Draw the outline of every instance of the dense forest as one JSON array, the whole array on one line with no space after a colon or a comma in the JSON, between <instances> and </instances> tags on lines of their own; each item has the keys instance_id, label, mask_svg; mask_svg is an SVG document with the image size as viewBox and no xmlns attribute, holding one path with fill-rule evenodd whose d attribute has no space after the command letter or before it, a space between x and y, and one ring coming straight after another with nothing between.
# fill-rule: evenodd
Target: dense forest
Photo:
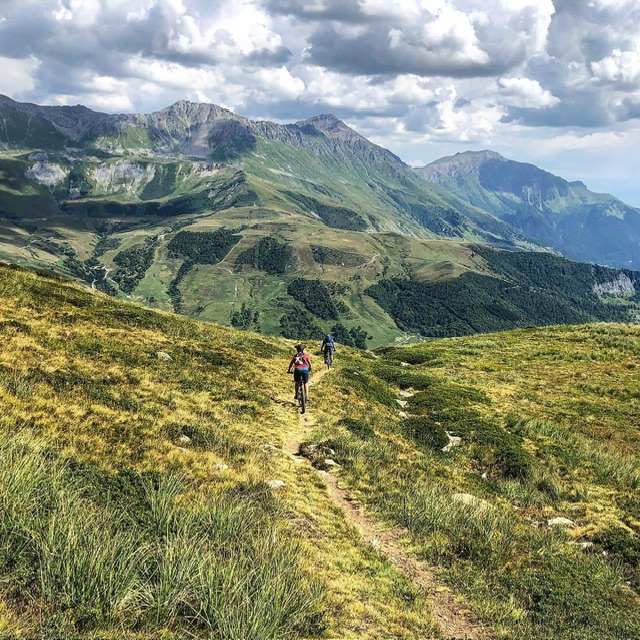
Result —
<instances>
[{"instance_id":1,"label":"dense forest","mask_svg":"<svg viewBox=\"0 0 640 640\"><path fill-rule=\"evenodd\" d=\"M222 228L212 232L205 231L201 232L181 231L172 238L168 245L169 258L182 258L190 260L197 264L217 264L241 238L234 231Z\"/></svg>"},{"instance_id":2,"label":"dense forest","mask_svg":"<svg viewBox=\"0 0 640 640\"><path fill-rule=\"evenodd\" d=\"M114 262L119 267L113 277L113 280L118 283L121 290L126 293L132 293L143 278L152 264L157 243L156 237L146 239L144 244L134 245L122 251L115 256Z\"/></svg>"},{"instance_id":3,"label":"dense forest","mask_svg":"<svg viewBox=\"0 0 640 640\"><path fill-rule=\"evenodd\" d=\"M241 252L238 256L235 263L238 269L245 265L262 270L272 275L283 275L292 262L293 254L290 246L272 237L265 237L260 240L251 248Z\"/></svg>"},{"instance_id":4,"label":"dense forest","mask_svg":"<svg viewBox=\"0 0 640 640\"><path fill-rule=\"evenodd\" d=\"M287 291L292 297L303 304L305 308L319 318L327 320L331 319L336 320L339 318L339 311L337 306L333 300L329 289L324 283L319 280L310 280L302 278L297 278L289 284Z\"/></svg>"},{"instance_id":5,"label":"dense forest","mask_svg":"<svg viewBox=\"0 0 640 640\"><path fill-rule=\"evenodd\" d=\"M577 263L551 255L491 250L485 247L474 247L499 278L468 271L457 278L437 283L398 278L383 280L365 291L391 315L402 330L419 331L422 335L436 337L463 335L533 325L569 324L596 321L614 321L625 322L631 320L629 307L622 302L602 301L594 291L596 285L615 280L620 272L600 266ZM640 282L640 274L628 272L636 282Z\"/></svg>"},{"instance_id":6,"label":"dense forest","mask_svg":"<svg viewBox=\"0 0 640 640\"><path fill-rule=\"evenodd\" d=\"M329 227L346 230L359 231L364 231L367 227L367 223L365 219L356 212L350 209L343 207L339 207L325 204L314 198L298 193L287 191L284 193L298 204L318 215L325 225Z\"/></svg>"}]
</instances>

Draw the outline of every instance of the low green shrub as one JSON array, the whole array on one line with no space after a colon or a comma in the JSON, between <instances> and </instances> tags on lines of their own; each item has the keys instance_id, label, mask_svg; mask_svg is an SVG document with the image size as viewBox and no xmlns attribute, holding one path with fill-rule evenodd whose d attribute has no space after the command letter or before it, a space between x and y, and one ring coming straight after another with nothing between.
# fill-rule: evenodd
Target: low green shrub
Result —
<instances>
[{"instance_id":1,"label":"low green shrub","mask_svg":"<svg viewBox=\"0 0 640 640\"><path fill-rule=\"evenodd\" d=\"M384 359L397 362L405 362L410 365L420 365L427 364L436 365L441 362L440 354L435 352L431 352L423 348L417 347L401 348L391 347L380 350L383 354Z\"/></svg>"},{"instance_id":2,"label":"low green shrub","mask_svg":"<svg viewBox=\"0 0 640 640\"><path fill-rule=\"evenodd\" d=\"M401 422L400 426L404 434L415 441L421 446L434 450L440 450L449 443L449 439L442 425L433 422L430 418L423 416L409 418Z\"/></svg>"},{"instance_id":3,"label":"low green shrub","mask_svg":"<svg viewBox=\"0 0 640 640\"><path fill-rule=\"evenodd\" d=\"M412 388L418 390L426 390L437 380L432 376L428 374L412 371L408 367L397 366L381 363L376 363L372 370L376 376L389 383L396 385L402 389Z\"/></svg>"},{"instance_id":4,"label":"low green shrub","mask_svg":"<svg viewBox=\"0 0 640 640\"><path fill-rule=\"evenodd\" d=\"M345 427L349 432L364 440L369 440L377 437L375 431L368 425L363 420L351 418L344 418L338 422L338 425Z\"/></svg>"},{"instance_id":5,"label":"low green shrub","mask_svg":"<svg viewBox=\"0 0 640 640\"><path fill-rule=\"evenodd\" d=\"M396 397L387 385L374 376L369 374L363 370L359 371L340 369L335 376L337 384L342 391L347 394L354 392L360 400L366 400L379 403L388 406L396 406Z\"/></svg>"}]
</instances>

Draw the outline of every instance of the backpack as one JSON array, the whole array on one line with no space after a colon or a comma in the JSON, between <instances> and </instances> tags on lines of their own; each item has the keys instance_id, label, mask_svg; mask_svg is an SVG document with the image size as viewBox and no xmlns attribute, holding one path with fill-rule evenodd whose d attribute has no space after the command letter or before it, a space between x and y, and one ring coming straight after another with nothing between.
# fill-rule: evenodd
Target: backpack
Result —
<instances>
[{"instance_id":1,"label":"backpack","mask_svg":"<svg viewBox=\"0 0 640 640\"><path fill-rule=\"evenodd\" d=\"M297 353L294 357L293 364L297 367L303 364L307 365L304 357L306 355L303 353Z\"/></svg>"}]
</instances>

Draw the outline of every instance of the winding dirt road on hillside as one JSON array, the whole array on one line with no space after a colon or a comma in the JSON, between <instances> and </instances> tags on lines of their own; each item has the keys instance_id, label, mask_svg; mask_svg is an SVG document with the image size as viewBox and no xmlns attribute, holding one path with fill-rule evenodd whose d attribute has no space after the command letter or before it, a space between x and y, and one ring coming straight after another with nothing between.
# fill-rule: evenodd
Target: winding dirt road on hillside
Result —
<instances>
[{"instance_id":1,"label":"winding dirt road on hillside","mask_svg":"<svg viewBox=\"0 0 640 640\"><path fill-rule=\"evenodd\" d=\"M443 637L448 640L482 640L490 638L489 632L451 591L438 580L431 566L409 555L399 541L408 534L406 530L399 528L383 528L366 514L358 502L352 499L346 489L340 487L336 476L330 472L316 471L326 485L328 494L333 501L342 508L347 522L358 530L365 541L389 562L423 590L427 594L431 607L431 611ZM285 447L298 463L307 462L299 453L301 443L309 426L309 407L306 414L300 414L300 427L297 433L286 442ZM314 387L329 371L323 368L311 377L309 385Z\"/></svg>"}]
</instances>

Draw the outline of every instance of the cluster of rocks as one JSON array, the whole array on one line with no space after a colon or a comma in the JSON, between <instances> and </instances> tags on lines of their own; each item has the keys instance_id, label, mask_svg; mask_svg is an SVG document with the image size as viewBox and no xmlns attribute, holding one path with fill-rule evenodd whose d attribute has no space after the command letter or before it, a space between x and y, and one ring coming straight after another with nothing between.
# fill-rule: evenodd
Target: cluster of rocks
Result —
<instances>
[{"instance_id":1,"label":"cluster of rocks","mask_svg":"<svg viewBox=\"0 0 640 640\"><path fill-rule=\"evenodd\" d=\"M339 466L337 462L334 459L336 451L326 445L318 443L312 443L310 444L304 444L300 446L299 454L310 460L313 467L325 471Z\"/></svg>"}]
</instances>

